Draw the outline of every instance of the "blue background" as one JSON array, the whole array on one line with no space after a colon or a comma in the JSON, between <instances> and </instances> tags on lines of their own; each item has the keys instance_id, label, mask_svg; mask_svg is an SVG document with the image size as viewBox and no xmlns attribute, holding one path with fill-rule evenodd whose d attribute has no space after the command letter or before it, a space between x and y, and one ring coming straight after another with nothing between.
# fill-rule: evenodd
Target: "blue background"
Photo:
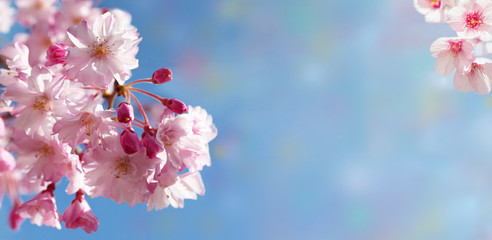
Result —
<instances>
[{"instance_id":1,"label":"blue background","mask_svg":"<svg viewBox=\"0 0 492 240\"><path fill-rule=\"evenodd\" d=\"M435 60L429 54L430 44L439 37L456 35L447 25L426 24L423 17L414 10L412 1L375 0L371 1L293 0L125 1L103 0L99 6L117 7L130 12L143 40L139 46L140 68L133 71L133 79L148 78L157 68L166 67L173 69L174 80L156 88L147 88L164 96L178 98L192 105L200 105L213 115L219 134L211 144L212 166L202 172L207 193L196 200L186 200L184 208L147 212L144 203L130 208L103 198L90 199L89 203L100 222L98 232L88 235L80 229L75 230L38 227L26 221L17 233L7 228L8 200L0 211L0 240L37 238L64 239L378 239L492 239L492 98L471 93L460 93L453 89L451 77L438 76L434 71ZM63 211L74 197L64 195L62 183L56 191L59 210Z\"/></svg>"}]
</instances>

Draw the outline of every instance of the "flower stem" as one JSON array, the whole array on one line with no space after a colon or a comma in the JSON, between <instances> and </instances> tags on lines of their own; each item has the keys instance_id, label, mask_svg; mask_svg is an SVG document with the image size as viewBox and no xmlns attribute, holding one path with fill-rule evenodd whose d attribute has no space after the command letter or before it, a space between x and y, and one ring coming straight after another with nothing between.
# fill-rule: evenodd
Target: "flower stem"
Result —
<instances>
[{"instance_id":1,"label":"flower stem","mask_svg":"<svg viewBox=\"0 0 492 240\"><path fill-rule=\"evenodd\" d=\"M139 79L141 80L137 80L133 82L126 84L125 83L125 87L127 87L138 83L147 82L152 82L152 79Z\"/></svg>"},{"instance_id":2,"label":"flower stem","mask_svg":"<svg viewBox=\"0 0 492 240\"><path fill-rule=\"evenodd\" d=\"M143 108L138 100L135 96L131 91L128 91L128 94L131 95L131 96L138 106L143 116L145 124L145 126L149 126L150 125L146 114Z\"/></svg>"},{"instance_id":3,"label":"flower stem","mask_svg":"<svg viewBox=\"0 0 492 240\"><path fill-rule=\"evenodd\" d=\"M134 91L139 92L154 98L159 101L162 102L164 99L163 98L159 96L148 92L143 90L131 87L130 87L127 89Z\"/></svg>"},{"instance_id":4,"label":"flower stem","mask_svg":"<svg viewBox=\"0 0 492 240\"><path fill-rule=\"evenodd\" d=\"M145 125L146 124L142 121L138 119L134 118L134 122L135 121L141 124Z\"/></svg>"}]
</instances>

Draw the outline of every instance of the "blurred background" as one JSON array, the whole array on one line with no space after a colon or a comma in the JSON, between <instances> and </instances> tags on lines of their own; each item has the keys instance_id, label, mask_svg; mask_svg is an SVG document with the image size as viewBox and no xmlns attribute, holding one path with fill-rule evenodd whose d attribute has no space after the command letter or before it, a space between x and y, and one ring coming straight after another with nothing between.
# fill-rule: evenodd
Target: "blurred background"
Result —
<instances>
[{"instance_id":1,"label":"blurred background","mask_svg":"<svg viewBox=\"0 0 492 240\"><path fill-rule=\"evenodd\" d=\"M173 70L174 80L151 90L161 95L178 98L189 104L203 106L213 117L220 135L210 143L213 165L201 172L207 193L196 200L185 200L185 208L147 212L144 203L130 208L103 198L90 199L89 204L100 221L99 230L89 236L80 229L75 230L41 227L25 222L18 233L7 228L8 200L0 211L0 240L40 238L61 239L386 239L397 240L440 239L492 239L492 97L454 91L451 77L437 76L429 50L430 44L439 37L455 35L448 25L427 24L415 10L412 1L375 0L371 1L296 0L225 0L191 1L152 0L132 1L102 0L99 6L126 10L134 16L132 22L143 38L138 56L140 67L133 71L133 79L147 78L158 68L167 67ZM74 197L65 195L60 187L56 202L62 212Z\"/></svg>"}]
</instances>

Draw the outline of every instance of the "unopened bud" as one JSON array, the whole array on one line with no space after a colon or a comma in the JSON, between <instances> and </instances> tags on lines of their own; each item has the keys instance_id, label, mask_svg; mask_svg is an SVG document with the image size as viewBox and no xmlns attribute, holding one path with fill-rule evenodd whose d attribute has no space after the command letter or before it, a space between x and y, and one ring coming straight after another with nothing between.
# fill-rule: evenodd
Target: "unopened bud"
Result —
<instances>
[{"instance_id":1,"label":"unopened bud","mask_svg":"<svg viewBox=\"0 0 492 240\"><path fill-rule=\"evenodd\" d=\"M140 144L139 138L135 131L131 129L125 129L121 134L120 138L120 142L123 149L127 154L131 154L135 153L139 150Z\"/></svg>"},{"instance_id":2,"label":"unopened bud","mask_svg":"<svg viewBox=\"0 0 492 240\"><path fill-rule=\"evenodd\" d=\"M118 121L123 123L127 123L134 120L134 113L132 105L127 102L123 102L118 105L117 112Z\"/></svg>"},{"instance_id":3,"label":"unopened bud","mask_svg":"<svg viewBox=\"0 0 492 240\"><path fill-rule=\"evenodd\" d=\"M152 82L155 84L161 84L172 80L172 71L166 68L162 68L160 69L155 71L152 76Z\"/></svg>"},{"instance_id":4,"label":"unopened bud","mask_svg":"<svg viewBox=\"0 0 492 240\"><path fill-rule=\"evenodd\" d=\"M178 114L181 114L187 111L187 107L185 103L177 99L163 99L161 102L168 108L174 112Z\"/></svg>"},{"instance_id":5,"label":"unopened bud","mask_svg":"<svg viewBox=\"0 0 492 240\"><path fill-rule=\"evenodd\" d=\"M156 156L160 151L161 150L157 141L155 134L155 130L146 128L143 133L142 136L142 141L143 145L146 149L146 153L149 158L152 158Z\"/></svg>"},{"instance_id":6,"label":"unopened bud","mask_svg":"<svg viewBox=\"0 0 492 240\"><path fill-rule=\"evenodd\" d=\"M67 50L69 46L64 44L58 43L54 43L56 44L53 44L48 48L47 53L46 59L48 60L45 65L47 66L51 66L60 63L66 63L65 59L66 59L68 52Z\"/></svg>"}]
</instances>

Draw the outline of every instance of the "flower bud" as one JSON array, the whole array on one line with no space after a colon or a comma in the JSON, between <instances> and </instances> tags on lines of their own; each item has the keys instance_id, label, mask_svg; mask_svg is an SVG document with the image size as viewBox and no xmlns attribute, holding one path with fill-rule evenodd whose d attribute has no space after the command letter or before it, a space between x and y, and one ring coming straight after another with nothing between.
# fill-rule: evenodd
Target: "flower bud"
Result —
<instances>
[{"instance_id":1,"label":"flower bud","mask_svg":"<svg viewBox=\"0 0 492 240\"><path fill-rule=\"evenodd\" d=\"M160 151L161 150L157 141L155 134L155 130L153 129L146 128L143 133L142 136L142 141L143 145L146 149L146 153L149 158L154 158Z\"/></svg>"},{"instance_id":2,"label":"flower bud","mask_svg":"<svg viewBox=\"0 0 492 240\"><path fill-rule=\"evenodd\" d=\"M127 123L134 120L134 113L132 105L127 102L123 102L118 105L117 112L118 121L123 123Z\"/></svg>"},{"instance_id":3,"label":"flower bud","mask_svg":"<svg viewBox=\"0 0 492 240\"><path fill-rule=\"evenodd\" d=\"M152 82L155 84L161 84L172 80L172 71L166 68L162 68L160 69L155 71L152 76Z\"/></svg>"},{"instance_id":4,"label":"flower bud","mask_svg":"<svg viewBox=\"0 0 492 240\"><path fill-rule=\"evenodd\" d=\"M178 114L181 114L187 111L187 107L184 102L181 101L177 99L163 99L161 102L168 108L174 112Z\"/></svg>"},{"instance_id":5,"label":"flower bud","mask_svg":"<svg viewBox=\"0 0 492 240\"><path fill-rule=\"evenodd\" d=\"M123 149L127 154L131 154L135 153L139 150L140 144L139 138L135 131L131 129L125 129L122 133L120 137L120 142Z\"/></svg>"},{"instance_id":6,"label":"flower bud","mask_svg":"<svg viewBox=\"0 0 492 240\"><path fill-rule=\"evenodd\" d=\"M54 43L56 44L53 44L48 48L47 53L46 59L48 60L45 65L47 66L51 66L60 63L66 63L65 59L68 53L67 48L68 50L68 45L63 44L59 43Z\"/></svg>"},{"instance_id":7,"label":"flower bud","mask_svg":"<svg viewBox=\"0 0 492 240\"><path fill-rule=\"evenodd\" d=\"M64 211L62 218L65 223L65 227L71 229L82 228L85 232L89 233L97 231L99 222L97 218L94 215L90 207L84 197L84 194L82 190L79 190L76 194L76 198L72 201L68 208Z\"/></svg>"}]
</instances>

